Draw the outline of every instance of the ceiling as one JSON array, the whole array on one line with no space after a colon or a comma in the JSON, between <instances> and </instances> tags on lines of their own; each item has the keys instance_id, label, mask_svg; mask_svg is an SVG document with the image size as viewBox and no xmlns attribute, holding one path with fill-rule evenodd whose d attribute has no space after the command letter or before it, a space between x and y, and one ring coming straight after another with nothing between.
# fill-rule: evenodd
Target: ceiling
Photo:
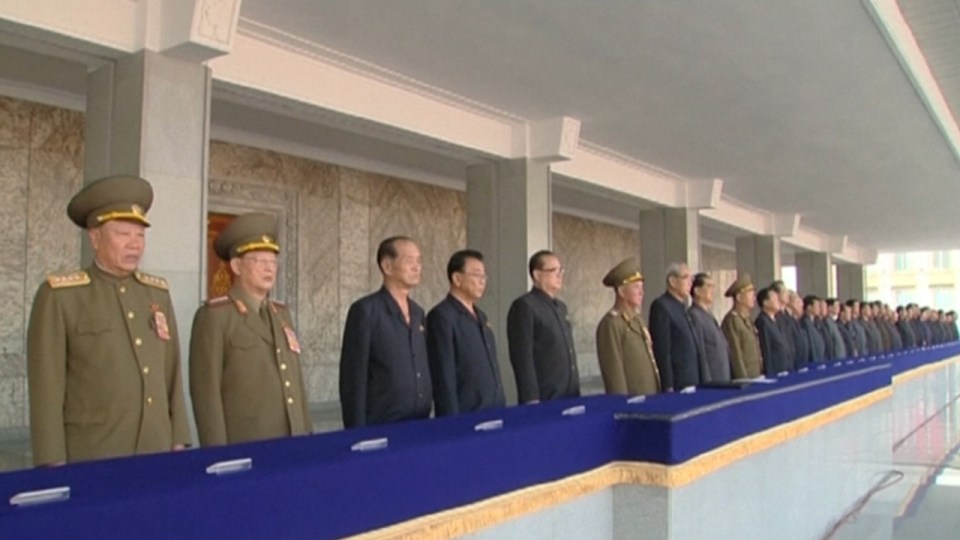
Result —
<instances>
[{"instance_id":1,"label":"ceiling","mask_svg":"<svg viewBox=\"0 0 960 540\"><path fill-rule=\"evenodd\" d=\"M775 213L801 213L803 225L883 250L960 248L960 215L954 203L960 183L960 165L886 41L861 1L813 2L806 0L714 0L707 2L608 0L598 3L575 0L422 0L399 2L388 0L242 0L241 24L261 24L524 119L535 120L565 115L581 120L581 139L689 178L723 178L725 195Z\"/></svg>"},{"instance_id":2,"label":"ceiling","mask_svg":"<svg viewBox=\"0 0 960 540\"><path fill-rule=\"evenodd\" d=\"M350 0L242 0L240 28L271 28L272 35L301 46L304 41L386 77L431 88L514 119L537 120L567 115L581 121L580 141L691 179L723 178L723 194L748 206L776 213L801 213L803 225L881 251L960 248L960 212L956 211L960 164L864 3L870 1L749 0L673 1L605 0L601 3L576 0ZM294 141L320 158L356 155L370 163L390 163L395 171L419 171L408 176L438 182L460 177L467 157L344 132L308 115L280 114L231 101L223 88L215 92L211 119L215 129L259 134L262 140ZM956 0L901 0L897 1L947 101L956 110L960 105L960 15ZM64 102L82 109L88 62L45 50L24 51L0 40L0 82L13 81L62 93ZM572 180L557 178L555 205L633 223L639 201L585 189ZM731 244L737 233L710 222L714 243Z\"/></svg>"}]
</instances>

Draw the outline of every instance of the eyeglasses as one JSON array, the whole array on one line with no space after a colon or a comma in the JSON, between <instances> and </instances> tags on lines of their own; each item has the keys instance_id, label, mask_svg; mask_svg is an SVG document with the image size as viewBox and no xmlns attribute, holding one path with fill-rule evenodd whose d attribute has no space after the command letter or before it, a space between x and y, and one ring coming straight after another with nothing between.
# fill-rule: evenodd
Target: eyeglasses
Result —
<instances>
[{"instance_id":1,"label":"eyeglasses","mask_svg":"<svg viewBox=\"0 0 960 540\"><path fill-rule=\"evenodd\" d=\"M557 266L559 267L554 267L538 269L542 272L549 273L555 273L559 276L565 275L565 269L561 266Z\"/></svg>"},{"instance_id":2,"label":"eyeglasses","mask_svg":"<svg viewBox=\"0 0 960 540\"><path fill-rule=\"evenodd\" d=\"M461 274L474 278L478 280L484 281L488 279L488 277L486 274L482 273L460 272Z\"/></svg>"}]
</instances>

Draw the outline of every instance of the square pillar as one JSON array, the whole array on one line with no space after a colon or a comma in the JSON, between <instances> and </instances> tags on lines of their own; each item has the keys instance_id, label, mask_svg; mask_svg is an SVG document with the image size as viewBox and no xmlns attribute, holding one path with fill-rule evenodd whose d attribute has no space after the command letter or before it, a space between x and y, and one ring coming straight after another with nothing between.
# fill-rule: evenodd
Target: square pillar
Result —
<instances>
[{"instance_id":1,"label":"square pillar","mask_svg":"<svg viewBox=\"0 0 960 540\"><path fill-rule=\"evenodd\" d=\"M803 252L795 254L795 263L797 274L797 283L798 293L804 296L812 294L822 298L832 296L833 287L832 280L832 264L831 257L828 253L816 252Z\"/></svg>"},{"instance_id":2,"label":"square pillar","mask_svg":"<svg viewBox=\"0 0 960 540\"><path fill-rule=\"evenodd\" d=\"M486 271L489 277L487 290L480 304L496 332L499 364L506 398L509 405L517 402L516 384L509 358L506 325L506 315L513 300L529 290L528 260L533 253L542 249L552 249L552 208L549 164L538 160L516 159L470 166L467 170L467 243L470 248L479 250L484 254Z\"/></svg>"},{"instance_id":3,"label":"square pillar","mask_svg":"<svg viewBox=\"0 0 960 540\"><path fill-rule=\"evenodd\" d=\"M693 273L700 269L700 241L699 210L691 208L658 208L640 211L639 216L641 243L641 270L645 279L644 313L648 313L651 302L666 289L666 270L668 265L675 262L685 262Z\"/></svg>"},{"instance_id":4,"label":"square pillar","mask_svg":"<svg viewBox=\"0 0 960 540\"><path fill-rule=\"evenodd\" d=\"M754 235L736 238L736 262L738 275L748 273L757 289L764 287L781 278L780 241L778 237L770 235Z\"/></svg>"},{"instance_id":5,"label":"square pillar","mask_svg":"<svg viewBox=\"0 0 960 540\"><path fill-rule=\"evenodd\" d=\"M864 265L843 263L836 265L837 272L836 295L840 300L855 299L863 299L865 295L864 276Z\"/></svg>"}]
</instances>

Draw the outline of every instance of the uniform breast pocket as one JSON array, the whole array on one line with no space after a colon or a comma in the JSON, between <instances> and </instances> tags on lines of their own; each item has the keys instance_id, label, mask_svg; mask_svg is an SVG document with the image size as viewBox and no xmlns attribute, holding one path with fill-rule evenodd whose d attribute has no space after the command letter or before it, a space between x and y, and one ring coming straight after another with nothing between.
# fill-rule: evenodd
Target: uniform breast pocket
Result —
<instances>
[{"instance_id":1,"label":"uniform breast pocket","mask_svg":"<svg viewBox=\"0 0 960 540\"><path fill-rule=\"evenodd\" d=\"M83 371L104 369L109 361L124 344L120 342L126 339L113 322L107 319L91 317L78 321L76 328L69 345L72 367Z\"/></svg>"},{"instance_id":2,"label":"uniform breast pocket","mask_svg":"<svg viewBox=\"0 0 960 540\"><path fill-rule=\"evenodd\" d=\"M250 333L241 332L232 334L230 341L230 348L239 351L249 351L256 348L262 340L261 340L256 336Z\"/></svg>"}]
</instances>

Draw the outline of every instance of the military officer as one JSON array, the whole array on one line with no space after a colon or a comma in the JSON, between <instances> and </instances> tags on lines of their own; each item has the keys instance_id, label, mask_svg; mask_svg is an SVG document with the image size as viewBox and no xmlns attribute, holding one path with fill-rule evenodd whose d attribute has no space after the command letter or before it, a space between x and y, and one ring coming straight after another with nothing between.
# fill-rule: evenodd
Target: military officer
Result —
<instances>
[{"instance_id":1,"label":"military officer","mask_svg":"<svg viewBox=\"0 0 960 540\"><path fill-rule=\"evenodd\" d=\"M726 290L725 296L733 299L733 307L725 316L722 323L722 329L730 346L732 375L734 379L754 378L760 376L762 372L762 362L756 328L750 317L751 310L755 307L754 287L749 276L745 274L738 277L736 281Z\"/></svg>"},{"instance_id":2,"label":"military officer","mask_svg":"<svg viewBox=\"0 0 960 540\"><path fill-rule=\"evenodd\" d=\"M644 281L636 259L626 259L610 270L603 279L603 284L613 289L615 302L612 309L601 319L596 332L596 343L600 367L606 393L637 395L658 393L660 389L660 377L653 355L650 336L641 315Z\"/></svg>"},{"instance_id":3,"label":"military officer","mask_svg":"<svg viewBox=\"0 0 960 540\"><path fill-rule=\"evenodd\" d=\"M301 349L288 310L284 304L270 300L268 295L276 282L278 245L276 219L272 214L252 213L237 217L215 240L214 249L218 256L229 264L236 280L227 295L209 300L197 310L194 320L190 345L190 389L200 442L204 447L311 433L312 425L300 362Z\"/></svg>"},{"instance_id":4,"label":"military officer","mask_svg":"<svg viewBox=\"0 0 960 540\"><path fill-rule=\"evenodd\" d=\"M47 465L181 449L191 442L182 390L178 334L166 280L137 271L145 246L146 213L154 197L149 182L133 176L113 176L90 183L74 196L67 208L68 217L86 231L94 253L94 261L86 270L50 275L36 293L28 329L27 354L31 435L34 464Z\"/></svg>"}]
</instances>

